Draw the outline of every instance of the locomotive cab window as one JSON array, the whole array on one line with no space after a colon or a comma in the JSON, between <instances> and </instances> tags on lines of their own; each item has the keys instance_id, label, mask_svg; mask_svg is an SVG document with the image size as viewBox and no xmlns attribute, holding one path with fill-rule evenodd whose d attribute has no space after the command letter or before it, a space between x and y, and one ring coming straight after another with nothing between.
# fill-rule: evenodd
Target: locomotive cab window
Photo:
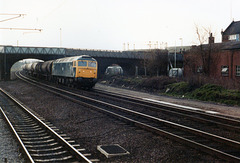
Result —
<instances>
[{"instance_id":1,"label":"locomotive cab window","mask_svg":"<svg viewBox=\"0 0 240 163\"><path fill-rule=\"evenodd\" d=\"M76 62L74 60L73 65L74 66L76 66Z\"/></svg>"},{"instance_id":2,"label":"locomotive cab window","mask_svg":"<svg viewBox=\"0 0 240 163\"><path fill-rule=\"evenodd\" d=\"M90 67L96 67L96 62L90 62L89 60L88 65Z\"/></svg>"},{"instance_id":3,"label":"locomotive cab window","mask_svg":"<svg viewBox=\"0 0 240 163\"><path fill-rule=\"evenodd\" d=\"M87 62L85 61L78 61L78 66L87 66Z\"/></svg>"}]
</instances>

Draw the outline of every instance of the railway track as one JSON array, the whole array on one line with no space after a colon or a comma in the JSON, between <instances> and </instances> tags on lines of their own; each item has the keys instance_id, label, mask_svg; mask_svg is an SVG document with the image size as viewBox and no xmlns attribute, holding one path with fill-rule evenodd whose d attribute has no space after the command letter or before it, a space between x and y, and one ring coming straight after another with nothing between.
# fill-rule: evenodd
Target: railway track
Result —
<instances>
[{"instance_id":1,"label":"railway track","mask_svg":"<svg viewBox=\"0 0 240 163\"><path fill-rule=\"evenodd\" d=\"M213 134L210 132L206 132L199 129L163 119L147 113L134 110L124 107L109 103L102 100L97 100L94 98L85 96L65 90L43 84L41 84L42 88L59 95L64 97L68 99L94 109L101 111L117 118L145 129L158 134L163 135L167 137L175 140L192 147L216 156L229 161L240 162L240 141ZM200 112L191 112L185 108L177 106L168 106L165 104L161 106L157 103L148 101L140 102L136 98L123 96L121 98L130 103L138 106L142 106L153 109L160 108L166 112L166 110L171 110L171 114L178 114L178 116L184 116L184 120L187 116L191 120L195 119L204 123L199 124L198 128L206 127L206 124L212 123L214 126L218 126L228 128L232 132L233 131L235 135L234 137L239 137L239 127L240 121L236 120L231 120L225 117L218 116L214 116L210 118L213 115L198 113ZM98 90L98 93L105 96L111 96L111 98L120 99L119 95L115 94L108 95L110 94ZM39 86L40 84L36 84L36 81L30 81ZM27 79L22 76L21 78L26 81ZM194 114L194 116L190 116L189 114Z\"/></svg>"},{"instance_id":2,"label":"railway track","mask_svg":"<svg viewBox=\"0 0 240 163\"><path fill-rule=\"evenodd\" d=\"M197 108L190 107L179 105L164 102L160 101L143 98L141 98L134 96L129 96L129 95L112 92L104 91L105 90L94 89L94 92L91 92L92 96L99 96L100 93L102 99L108 98L114 101L119 101L119 103L127 104L128 103L133 105L136 107L141 107L148 108L144 110L148 112L151 110L156 114L157 113L170 115L170 117L178 117L185 120L190 120L192 124L193 120L194 121L198 123L204 123L209 126L217 128L224 130L225 129L230 131L231 132L240 132L240 119L234 119L231 117L229 117L218 115L206 113ZM177 119L178 123L181 123L179 119ZM238 139L240 142L240 137L237 137Z\"/></svg>"},{"instance_id":3,"label":"railway track","mask_svg":"<svg viewBox=\"0 0 240 163\"><path fill-rule=\"evenodd\" d=\"M11 130L16 137L20 145L22 153L23 153L27 162L87 162L98 161L95 159L90 159L86 157L87 153L84 154L80 152L86 149L81 149L79 145L73 140L69 137L63 133L57 133L58 129L48 122L47 122L41 117L37 116L31 112L28 108L24 107L20 102L8 93L2 89L0 89L1 98L0 101L2 107L0 107L1 113L4 117Z\"/></svg>"}]
</instances>

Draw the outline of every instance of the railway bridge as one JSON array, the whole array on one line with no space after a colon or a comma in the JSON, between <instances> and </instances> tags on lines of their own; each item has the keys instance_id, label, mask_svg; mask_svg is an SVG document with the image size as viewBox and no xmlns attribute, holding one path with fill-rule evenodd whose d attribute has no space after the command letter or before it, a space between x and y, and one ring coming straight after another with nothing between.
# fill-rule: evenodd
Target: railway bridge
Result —
<instances>
[{"instance_id":1,"label":"railway bridge","mask_svg":"<svg viewBox=\"0 0 240 163\"><path fill-rule=\"evenodd\" d=\"M103 74L105 70L108 66L112 64L116 64L120 65L123 69L126 74L133 75L135 72L135 66L141 67L141 64L145 57L144 51L122 51L100 50L78 49L61 48L49 47L29 47L9 46L0 46L0 80L10 80L10 70L13 64L20 60L32 58L30 59L40 59L45 61L50 60L66 57L81 55L89 55L93 57L98 61L99 65L99 75Z\"/></svg>"}]
</instances>

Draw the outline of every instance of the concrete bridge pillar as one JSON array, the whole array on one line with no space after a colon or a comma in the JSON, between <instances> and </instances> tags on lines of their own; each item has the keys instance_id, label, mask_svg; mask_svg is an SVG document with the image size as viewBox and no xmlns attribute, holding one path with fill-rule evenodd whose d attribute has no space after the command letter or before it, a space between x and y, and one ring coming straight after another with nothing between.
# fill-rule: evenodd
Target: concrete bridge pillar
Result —
<instances>
[{"instance_id":1,"label":"concrete bridge pillar","mask_svg":"<svg viewBox=\"0 0 240 163\"><path fill-rule=\"evenodd\" d=\"M0 80L4 80L5 79L6 65L6 54L2 54L1 56L0 54Z\"/></svg>"},{"instance_id":2,"label":"concrete bridge pillar","mask_svg":"<svg viewBox=\"0 0 240 163\"><path fill-rule=\"evenodd\" d=\"M0 59L1 57L0 62L0 80L10 80L10 73L11 65L12 65L9 61L11 60L8 58L6 53L2 53L4 54L0 55Z\"/></svg>"}]
</instances>

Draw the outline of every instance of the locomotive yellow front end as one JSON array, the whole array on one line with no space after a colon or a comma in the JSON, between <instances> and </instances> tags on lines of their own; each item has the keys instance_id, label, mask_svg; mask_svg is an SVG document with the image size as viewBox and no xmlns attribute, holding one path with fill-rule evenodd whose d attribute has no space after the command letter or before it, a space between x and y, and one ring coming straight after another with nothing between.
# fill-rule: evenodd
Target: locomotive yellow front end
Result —
<instances>
[{"instance_id":1,"label":"locomotive yellow front end","mask_svg":"<svg viewBox=\"0 0 240 163\"><path fill-rule=\"evenodd\" d=\"M82 58L80 58L76 61L73 62L73 68L75 72L75 78L76 78L78 82L87 87L93 87L97 81L97 61L93 58L89 56L82 56Z\"/></svg>"}]
</instances>

